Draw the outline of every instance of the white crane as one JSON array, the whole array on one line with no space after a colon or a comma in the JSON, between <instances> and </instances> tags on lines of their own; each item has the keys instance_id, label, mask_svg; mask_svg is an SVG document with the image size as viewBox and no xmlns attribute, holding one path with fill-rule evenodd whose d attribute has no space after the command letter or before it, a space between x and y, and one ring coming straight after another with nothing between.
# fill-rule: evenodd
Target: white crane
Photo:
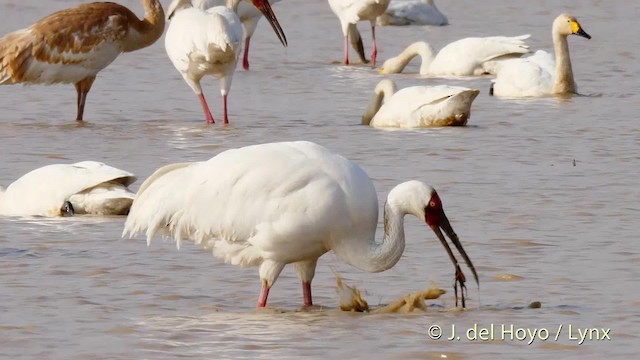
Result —
<instances>
[{"instance_id":1,"label":"white crane","mask_svg":"<svg viewBox=\"0 0 640 360\"><path fill-rule=\"evenodd\" d=\"M371 25L372 35L371 62L375 68L377 53L377 49L375 33L375 29L377 18L385 12L389 4L390 0L329 0L330 7L339 19L343 33L344 39L344 52L343 61L345 65L349 65L348 54L348 40L349 36L359 37L359 33L356 27L357 22L365 20L369 20ZM356 43L357 39L352 39L352 42ZM364 59L363 54L359 56Z\"/></svg>"},{"instance_id":2,"label":"white crane","mask_svg":"<svg viewBox=\"0 0 640 360\"><path fill-rule=\"evenodd\" d=\"M123 237L146 233L148 245L157 233L171 236L179 247L182 240L192 240L227 262L239 266L258 266L262 287L257 306L265 307L270 289L286 264L293 264L294 270L302 284L304 305L312 305L311 286L318 258L330 250L346 262L364 271L379 272L392 268L399 260L405 248L404 215L411 214L423 221L433 230L444 247L455 267L456 305L458 283L462 291L462 306L464 302L465 277L441 230L447 234L478 281L476 272L443 210L441 199L433 188L420 181L403 182L389 192L384 210L384 238L377 243L375 236L378 220L378 199L373 183L360 166L314 143L301 141L262 144L224 151L207 161L175 164L160 168L143 183L135 199L125 224Z\"/></svg>"},{"instance_id":3,"label":"white crane","mask_svg":"<svg viewBox=\"0 0 640 360\"><path fill-rule=\"evenodd\" d=\"M243 67L245 70L249 70L249 63L248 59L249 53L250 41L256 29L260 19L262 18L262 13L258 11L256 7L246 3L242 2L238 5L237 14L241 22L242 27L244 31L243 40ZM194 6L205 10L211 7L225 5L225 0L193 0ZM269 0L270 5L272 5L282 0Z\"/></svg>"},{"instance_id":4,"label":"white crane","mask_svg":"<svg viewBox=\"0 0 640 360\"><path fill-rule=\"evenodd\" d=\"M226 0L226 6L216 6L204 10L198 7L193 6L192 0L174 0L168 8L167 15L170 22L165 39L165 47L168 55L177 70L198 97L204 112L206 123L215 123L202 91L200 81L204 75L211 75L217 77L220 81L220 89L223 100L223 123L228 125L227 104L227 98L231 85L238 58L238 51L243 34L239 18L236 13L240 0ZM286 47L286 38L267 0L246 0L255 6L267 17L280 40Z\"/></svg>"}]
</instances>

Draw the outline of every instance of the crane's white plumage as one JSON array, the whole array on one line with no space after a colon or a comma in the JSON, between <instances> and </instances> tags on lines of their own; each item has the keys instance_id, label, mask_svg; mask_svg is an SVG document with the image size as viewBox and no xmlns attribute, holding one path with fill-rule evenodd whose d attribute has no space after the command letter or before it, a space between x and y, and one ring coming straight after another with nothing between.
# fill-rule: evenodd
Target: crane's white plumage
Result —
<instances>
[{"instance_id":1,"label":"crane's white plumage","mask_svg":"<svg viewBox=\"0 0 640 360\"><path fill-rule=\"evenodd\" d=\"M447 76L466 76L488 74L493 74L499 62L529 53L529 46L524 42L530 35L511 37L500 36L479 38L475 37L466 38L450 43L436 53L432 46L424 42L416 42L407 47L401 54L385 61L380 69L380 74L401 73L405 67L414 57L420 55L422 62L420 68L420 74L424 75Z\"/></svg>"},{"instance_id":2,"label":"crane's white plumage","mask_svg":"<svg viewBox=\"0 0 640 360\"><path fill-rule=\"evenodd\" d=\"M575 18L566 14L562 14L553 21L552 34L555 51L555 57L550 53L540 50L530 57L510 60L502 63L498 68L497 75L492 84L492 93L497 96L506 97L536 97L554 94L576 93L577 89L572 70L568 47L567 36L575 34L589 39L591 38L581 27Z\"/></svg>"},{"instance_id":3,"label":"crane's white plumage","mask_svg":"<svg viewBox=\"0 0 640 360\"><path fill-rule=\"evenodd\" d=\"M233 11L224 6L215 6L205 10L191 5L191 0L174 0L167 11L170 22L165 39L165 48L170 59L175 67L200 100L208 123L214 122L203 95L200 81L204 75L212 75L220 80L220 89L223 100L224 122L227 124L226 97L230 89L238 57L238 50L242 36L242 29L239 18Z\"/></svg>"},{"instance_id":4,"label":"crane's white plumage","mask_svg":"<svg viewBox=\"0 0 640 360\"><path fill-rule=\"evenodd\" d=\"M404 88L396 92L396 86L392 80L384 79L378 83L374 91L374 97L363 115L362 122L373 127L390 127L409 128L443 126L461 126L466 124L470 114L472 102L479 95L479 90L462 87L445 85L431 86L415 86Z\"/></svg>"},{"instance_id":5,"label":"crane's white plumage","mask_svg":"<svg viewBox=\"0 0 640 360\"><path fill-rule=\"evenodd\" d=\"M242 24L244 44L243 49L243 68L247 70L249 69L248 55L251 37L252 37L260 20L263 16L261 12L254 6L248 3L243 2L238 5L237 14ZM225 6L225 0L192 0L195 7L198 7L205 10L215 6ZM282 0L280 0L268 0L271 5Z\"/></svg>"},{"instance_id":6,"label":"crane's white plumage","mask_svg":"<svg viewBox=\"0 0 640 360\"><path fill-rule=\"evenodd\" d=\"M88 214L109 215L126 214L135 196L127 187L137 179L133 174L96 161L84 161L73 164L58 164L48 165L34 170L24 175L11 184L4 192L0 191L0 214L14 216L57 216L61 214L60 210L65 201L69 201L77 214Z\"/></svg>"},{"instance_id":7,"label":"crane's white plumage","mask_svg":"<svg viewBox=\"0 0 640 360\"><path fill-rule=\"evenodd\" d=\"M395 25L433 25L437 26L448 25L448 18L438 10L433 0L392 0L385 13L378 18L377 24L382 26Z\"/></svg>"},{"instance_id":8,"label":"crane's white plumage","mask_svg":"<svg viewBox=\"0 0 640 360\"><path fill-rule=\"evenodd\" d=\"M404 249L403 216L409 213L427 221L448 248L445 240L435 227L442 226L473 270L472 266L446 219L435 190L422 182L411 181L398 185L389 195L385 212L385 239L380 244L374 240L378 219L378 201L373 183L359 166L319 145L308 142L291 142L255 145L225 151L204 162L174 164L159 169L144 182L137 194L125 224L123 236L146 233L148 243L159 233L170 236L179 244L183 240L193 240L229 263L242 266L258 266L263 286L258 306L265 306L269 289L274 283L285 265L293 262L295 272L303 284L305 304L311 305L310 285L318 257L331 250L348 263L366 271L383 271L393 266L399 259Z\"/></svg>"},{"instance_id":9,"label":"crane's white plumage","mask_svg":"<svg viewBox=\"0 0 640 360\"><path fill-rule=\"evenodd\" d=\"M372 41L371 58L372 66L375 66L377 54L377 50L375 34L375 26L377 18L385 12L389 4L390 0L328 0L330 7L335 14L339 18L344 38L344 64L348 64L348 40L349 36L354 36L360 39L359 33L356 27L357 22L367 20L370 22L372 31ZM364 57L362 53L360 57Z\"/></svg>"}]
</instances>

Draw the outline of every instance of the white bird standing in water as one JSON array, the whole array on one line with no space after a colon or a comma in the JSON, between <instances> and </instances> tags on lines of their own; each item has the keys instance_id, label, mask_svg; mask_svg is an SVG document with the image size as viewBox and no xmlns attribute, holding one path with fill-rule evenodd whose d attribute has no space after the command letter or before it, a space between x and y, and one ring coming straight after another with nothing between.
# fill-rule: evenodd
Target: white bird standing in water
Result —
<instances>
[{"instance_id":1,"label":"white bird standing in water","mask_svg":"<svg viewBox=\"0 0 640 360\"><path fill-rule=\"evenodd\" d=\"M365 20L369 20L371 25L372 35L371 64L375 67L377 53L377 49L375 33L375 27L378 16L382 15L388 7L390 0L329 0L330 7L339 19L341 24L344 38L344 54L343 61L345 65L349 65L348 54L348 40L349 36L355 36L359 38L359 33L356 27L357 22Z\"/></svg>"},{"instance_id":2,"label":"white bird standing in water","mask_svg":"<svg viewBox=\"0 0 640 360\"><path fill-rule=\"evenodd\" d=\"M242 2L238 6L237 14L240 20L244 32L243 43L243 67L245 70L249 70L249 63L248 59L249 53L250 41L256 29L260 19L262 18L262 13L258 11L256 7L246 3ZM197 7L205 10L211 7L225 5L225 0L193 0L194 7ZM269 0L270 5L272 5L282 0Z\"/></svg>"},{"instance_id":3,"label":"white bird standing in water","mask_svg":"<svg viewBox=\"0 0 640 360\"><path fill-rule=\"evenodd\" d=\"M115 215L123 215L127 213L135 196L127 187L137 179L134 175L126 171L112 167L103 163L92 161L85 161L72 164L52 164L34 170L24 175L8 186L6 190L0 188L0 215L11 216L68 216L76 214Z\"/></svg>"},{"instance_id":4,"label":"white bird standing in water","mask_svg":"<svg viewBox=\"0 0 640 360\"><path fill-rule=\"evenodd\" d=\"M411 86L396 92L396 85L391 79L384 79L379 82L374 91L374 95L362 118L362 124L378 128L392 127L409 128L447 126L465 126L470 115L472 102L479 95L479 90L462 87L445 85L431 86Z\"/></svg>"},{"instance_id":5,"label":"white bird standing in water","mask_svg":"<svg viewBox=\"0 0 640 360\"><path fill-rule=\"evenodd\" d=\"M0 38L0 85L73 83L77 92L77 121L83 121L84 109L87 95L98 73L115 60L121 53L134 51L151 45L163 34L165 24L163 8L158 0L141 0L145 13L144 19L140 20L127 8L111 2L95 2L56 12L40 20L26 29L17 30Z\"/></svg>"},{"instance_id":6,"label":"white bird standing in water","mask_svg":"<svg viewBox=\"0 0 640 360\"><path fill-rule=\"evenodd\" d=\"M174 0L169 7L167 14L170 23L165 39L165 46L167 53L173 64L198 97L202 106L207 123L215 123L204 97L200 83L201 78L206 75L212 75L220 79L220 87L223 100L223 123L228 125L227 104L227 96L230 89L238 58L238 50L243 33L239 18L236 13L240 0L226 0L226 6L217 6L204 10L193 6L192 0ZM286 38L267 0L246 0L261 11L269 21L280 40L286 47Z\"/></svg>"},{"instance_id":7,"label":"white bird standing in water","mask_svg":"<svg viewBox=\"0 0 640 360\"><path fill-rule=\"evenodd\" d=\"M374 237L378 223L378 198L372 181L358 165L314 143L301 141L255 145L225 151L204 162L174 164L160 168L143 183L137 194L125 224L123 237L146 232L148 245L158 232L173 237L179 247L182 240L190 239L231 264L242 266L258 266L262 287L257 306L264 307L270 290L286 264L293 264L294 270L302 284L304 305L312 305L311 286L318 258L330 250L346 262L367 272L379 272L392 268L399 260L405 248L404 215L411 214L426 222L439 238L455 267L456 305L458 282L462 293L462 304L464 308L464 276L441 230L445 232L470 268L477 283L477 274L444 212L440 198L433 188L419 181L404 182L392 189L387 198L384 210L384 238L378 243Z\"/></svg>"},{"instance_id":8,"label":"white bird standing in water","mask_svg":"<svg viewBox=\"0 0 640 360\"><path fill-rule=\"evenodd\" d=\"M528 45L524 41L531 35L523 35L514 37L498 36L477 38L473 37L461 39L450 43L437 52L427 42L416 42L411 44L397 56L386 60L379 69L380 74L398 73L402 72L407 64L416 56L420 56L422 61L419 72L421 75L444 76L476 76L486 74L494 74L499 63L509 59L518 57L530 52Z\"/></svg>"}]
</instances>

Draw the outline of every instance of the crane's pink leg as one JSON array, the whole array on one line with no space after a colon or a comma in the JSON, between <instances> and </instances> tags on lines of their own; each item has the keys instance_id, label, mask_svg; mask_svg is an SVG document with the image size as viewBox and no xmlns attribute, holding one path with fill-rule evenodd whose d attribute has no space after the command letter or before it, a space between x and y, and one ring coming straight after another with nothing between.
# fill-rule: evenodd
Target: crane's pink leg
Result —
<instances>
[{"instance_id":1,"label":"crane's pink leg","mask_svg":"<svg viewBox=\"0 0 640 360\"><path fill-rule=\"evenodd\" d=\"M198 96L199 99L203 109L205 115L206 123L210 124L214 124L215 122L212 116L206 101L203 94L201 92Z\"/></svg>"},{"instance_id":2,"label":"crane's pink leg","mask_svg":"<svg viewBox=\"0 0 640 360\"><path fill-rule=\"evenodd\" d=\"M343 61L345 65L349 65L348 54L348 35L344 37L344 50Z\"/></svg>"},{"instance_id":3,"label":"crane's pink leg","mask_svg":"<svg viewBox=\"0 0 640 360\"><path fill-rule=\"evenodd\" d=\"M249 70L249 66L248 57L249 52L250 38L248 37L249 38L245 38L244 45L243 63L243 67L245 70Z\"/></svg>"},{"instance_id":4,"label":"crane's pink leg","mask_svg":"<svg viewBox=\"0 0 640 360\"><path fill-rule=\"evenodd\" d=\"M227 95L223 95L223 124L226 125L228 124L227 107Z\"/></svg>"},{"instance_id":5,"label":"crane's pink leg","mask_svg":"<svg viewBox=\"0 0 640 360\"><path fill-rule=\"evenodd\" d=\"M257 307L265 307L266 305L270 287L269 289L267 282L263 280L262 285L261 292L257 303Z\"/></svg>"},{"instance_id":6,"label":"crane's pink leg","mask_svg":"<svg viewBox=\"0 0 640 360\"><path fill-rule=\"evenodd\" d=\"M302 282L303 293L304 303L305 306L311 306L313 305L312 301L311 286L310 282Z\"/></svg>"},{"instance_id":7,"label":"crane's pink leg","mask_svg":"<svg viewBox=\"0 0 640 360\"><path fill-rule=\"evenodd\" d=\"M371 59L372 67L375 67L377 52L376 42L375 31L375 27L373 24L371 28L372 30L372 42Z\"/></svg>"}]
</instances>

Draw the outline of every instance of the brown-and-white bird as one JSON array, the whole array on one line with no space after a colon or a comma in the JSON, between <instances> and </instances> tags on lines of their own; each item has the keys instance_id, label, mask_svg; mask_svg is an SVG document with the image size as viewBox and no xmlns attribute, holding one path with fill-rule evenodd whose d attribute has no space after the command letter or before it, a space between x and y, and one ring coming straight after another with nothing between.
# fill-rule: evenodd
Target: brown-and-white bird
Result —
<instances>
[{"instance_id":1,"label":"brown-and-white bird","mask_svg":"<svg viewBox=\"0 0 640 360\"><path fill-rule=\"evenodd\" d=\"M146 13L142 20L126 7L110 2L98 2L85 4L72 8L59 11L49 15L27 28L15 31L0 38L0 85L73 83L77 91L77 120L82 122L86 97L98 73L116 59L120 53L134 51L149 46L159 39L164 30L165 23L163 10L159 0L140 0Z\"/></svg>"}]
</instances>

